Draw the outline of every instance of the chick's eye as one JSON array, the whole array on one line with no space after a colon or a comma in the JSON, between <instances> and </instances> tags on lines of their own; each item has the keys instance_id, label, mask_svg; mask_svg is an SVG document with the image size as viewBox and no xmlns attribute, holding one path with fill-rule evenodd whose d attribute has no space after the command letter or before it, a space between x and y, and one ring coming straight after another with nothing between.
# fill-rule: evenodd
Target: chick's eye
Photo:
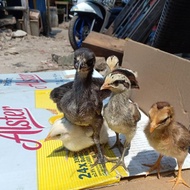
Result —
<instances>
[{"instance_id":1,"label":"chick's eye","mask_svg":"<svg viewBox=\"0 0 190 190\"><path fill-rule=\"evenodd\" d=\"M59 134L55 136L58 138L61 137L61 134Z\"/></svg>"},{"instance_id":2,"label":"chick's eye","mask_svg":"<svg viewBox=\"0 0 190 190\"><path fill-rule=\"evenodd\" d=\"M120 85L119 84L119 81L114 81L112 84L116 86Z\"/></svg>"},{"instance_id":3,"label":"chick's eye","mask_svg":"<svg viewBox=\"0 0 190 190\"><path fill-rule=\"evenodd\" d=\"M159 122L159 124L165 124L166 122L170 117L169 115L168 117Z\"/></svg>"},{"instance_id":4,"label":"chick's eye","mask_svg":"<svg viewBox=\"0 0 190 190\"><path fill-rule=\"evenodd\" d=\"M92 58L91 60L89 60L87 64L90 66L91 64L92 66L94 62Z\"/></svg>"},{"instance_id":5,"label":"chick's eye","mask_svg":"<svg viewBox=\"0 0 190 190\"><path fill-rule=\"evenodd\" d=\"M118 86L120 84L122 84L126 81L122 80L117 80L112 83L116 86Z\"/></svg>"}]
</instances>

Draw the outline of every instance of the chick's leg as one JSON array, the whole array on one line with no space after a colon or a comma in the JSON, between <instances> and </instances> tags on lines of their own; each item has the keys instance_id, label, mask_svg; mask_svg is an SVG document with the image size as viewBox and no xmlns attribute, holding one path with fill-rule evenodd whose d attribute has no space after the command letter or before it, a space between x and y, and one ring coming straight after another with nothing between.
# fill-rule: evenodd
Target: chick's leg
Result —
<instances>
[{"instance_id":1,"label":"chick's leg","mask_svg":"<svg viewBox=\"0 0 190 190\"><path fill-rule=\"evenodd\" d=\"M176 186L181 183L182 184L183 184L188 187L190 188L190 186L183 180L182 175L182 164L179 164L178 162L178 172L177 177L169 181L170 182L175 182L173 187L171 188L174 189L175 189Z\"/></svg>"},{"instance_id":2,"label":"chick's leg","mask_svg":"<svg viewBox=\"0 0 190 190\"><path fill-rule=\"evenodd\" d=\"M122 153L123 149L123 145L120 140L119 137L119 133L116 133L116 140L114 144L112 144L114 145L109 148L112 149L116 147L119 149L120 153Z\"/></svg>"},{"instance_id":3,"label":"chick's leg","mask_svg":"<svg viewBox=\"0 0 190 190\"><path fill-rule=\"evenodd\" d=\"M97 165L97 164L101 164L104 170L104 173L107 174L107 171L105 163L105 161L106 163L105 158L102 152L103 152L102 149L101 145L100 144L100 133L103 122L103 117L101 116L99 116L96 121L95 125L93 127L92 125L94 132L94 142L97 148L98 153L97 154L97 159L93 165L91 166L93 167Z\"/></svg>"},{"instance_id":4,"label":"chick's leg","mask_svg":"<svg viewBox=\"0 0 190 190\"><path fill-rule=\"evenodd\" d=\"M156 162L152 165L146 164L144 164L142 165L147 166L151 168L146 172L146 176L149 175L152 171L157 170L157 174L159 179L160 177L160 169L161 167L160 163L163 156L163 155L160 154Z\"/></svg>"},{"instance_id":5,"label":"chick's leg","mask_svg":"<svg viewBox=\"0 0 190 190\"><path fill-rule=\"evenodd\" d=\"M120 158L116 164L111 168L111 172L117 168L119 166L123 166L123 167L127 172L128 170L126 166L125 167L124 159L126 151L129 149L130 145L130 143L126 142L125 141L124 147L121 158Z\"/></svg>"}]
</instances>

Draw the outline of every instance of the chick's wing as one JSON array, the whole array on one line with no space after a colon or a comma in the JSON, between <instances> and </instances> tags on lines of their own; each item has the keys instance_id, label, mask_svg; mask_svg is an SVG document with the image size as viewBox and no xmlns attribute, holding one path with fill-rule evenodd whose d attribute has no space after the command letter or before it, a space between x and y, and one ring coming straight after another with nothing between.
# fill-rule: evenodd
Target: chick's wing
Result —
<instances>
[{"instance_id":1,"label":"chick's wing","mask_svg":"<svg viewBox=\"0 0 190 190\"><path fill-rule=\"evenodd\" d=\"M172 131L173 138L175 142L174 142L177 146L178 148L179 146L180 150L184 151L188 151L187 150L190 146L190 133L187 128L180 123L178 122L176 122Z\"/></svg>"}]
</instances>

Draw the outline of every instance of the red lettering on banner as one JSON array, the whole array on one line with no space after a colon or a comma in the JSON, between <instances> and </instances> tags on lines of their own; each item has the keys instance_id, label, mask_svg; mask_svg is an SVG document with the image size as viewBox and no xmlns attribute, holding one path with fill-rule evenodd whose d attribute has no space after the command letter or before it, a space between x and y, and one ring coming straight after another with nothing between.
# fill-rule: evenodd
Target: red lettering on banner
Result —
<instances>
[{"instance_id":1,"label":"red lettering on banner","mask_svg":"<svg viewBox=\"0 0 190 190\"><path fill-rule=\"evenodd\" d=\"M45 81L38 76L39 75L33 74L22 74L24 73L18 75L21 77L18 79L22 79L22 82L16 82L16 85L22 86L26 86L33 87L37 89L43 89L47 88L46 83L46 81Z\"/></svg>"},{"instance_id":2,"label":"red lettering on banner","mask_svg":"<svg viewBox=\"0 0 190 190\"><path fill-rule=\"evenodd\" d=\"M16 108L11 108L8 106L4 106L2 107L4 116L0 116L0 121L3 122L3 120L5 124L4 126L0 126L0 137L6 138L8 139L15 140L16 143L21 143L24 148L28 150L36 150L40 148L42 146L40 142L34 140L28 139L21 137L23 135L29 135L36 134L41 132L43 128L43 126L39 125L35 120L32 115L27 108L20 109ZM33 144L33 146L30 145ZM39 129L34 129L37 128Z\"/></svg>"}]
</instances>

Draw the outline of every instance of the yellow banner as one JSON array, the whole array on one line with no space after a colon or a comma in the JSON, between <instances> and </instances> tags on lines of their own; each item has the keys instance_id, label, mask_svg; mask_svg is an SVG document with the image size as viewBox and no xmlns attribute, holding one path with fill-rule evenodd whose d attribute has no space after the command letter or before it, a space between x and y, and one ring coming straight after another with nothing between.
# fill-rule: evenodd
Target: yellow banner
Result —
<instances>
[{"instance_id":1,"label":"yellow banner","mask_svg":"<svg viewBox=\"0 0 190 190\"><path fill-rule=\"evenodd\" d=\"M38 186L38 190L57 190L78 189L82 189L86 188L102 186L115 183L120 181L120 178L127 177L128 175L125 170L120 165L117 169L110 173L111 168L116 164L114 163L105 163L109 173L107 176L103 171L103 167L99 164L94 167L90 167L94 163L94 159L91 152L96 152L96 147L89 148L84 150L80 152L69 152L67 156L67 151L63 150L62 142L57 140L58 141L46 141L48 142L41 141L43 147L37 151L37 166ZM113 157L115 156L108 146L105 149L106 156Z\"/></svg>"}]
</instances>

